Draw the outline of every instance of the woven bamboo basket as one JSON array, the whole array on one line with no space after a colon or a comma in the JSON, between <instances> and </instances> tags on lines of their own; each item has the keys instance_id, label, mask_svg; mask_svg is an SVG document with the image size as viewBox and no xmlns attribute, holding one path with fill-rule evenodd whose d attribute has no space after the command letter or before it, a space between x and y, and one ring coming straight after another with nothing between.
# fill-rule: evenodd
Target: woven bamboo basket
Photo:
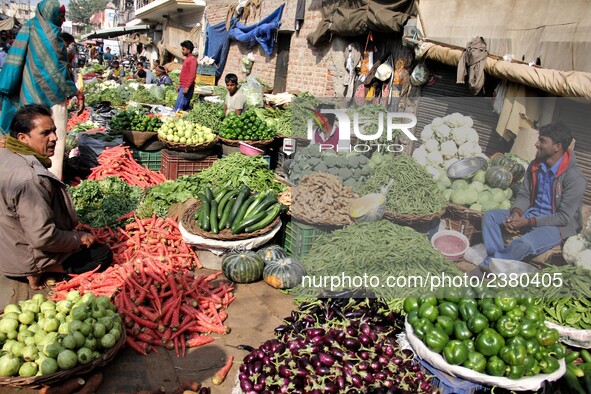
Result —
<instances>
[{"instance_id":1,"label":"woven bamboo basket","mask_svg":"<svg viewBox=\"0 0 591 394\"><path fill-rule=\"evenodd\" d=\"M421 225L426 224L432 222L441 218L445 212L445 209L441 211L442 212L426 215L421 215L400 213L396 213L389 211L385 211L383 218L397 224L406 226Z\"/></svg>"},{"instance_id":2,"label":"woven bamboo basket","mask_svg":"<svg viewBox=\"0 0 591 394\"><path fill-rule=\"evenodd\" d=\"M129 130L123 130L122 133L125 140L131 145L136 148L139 148L146 144L149 141L154 140L158 138L158 132L148 132Z\"/></svg>"},{"instance_id":3,"label":"woven bamboo basket","mask_svg":"<svg viewBox=\"0 0 591 394\"><path fill-rule=\"evenodd\" d=\"M171 142L161 138L159 135L158 138L168 149L176 151L187 152L195 152L205 150L211 148L219 142L218 137L211 141L199 144L187 144Z\"/></svg>"},{"instance_id":4,"label":"woven bamboo basket","mask_svg":"<svg viewBox=\"0 0 591 394\"><path fill-rule=\"evenodd\" d=\"M316 226L336 229L337 228L341 228L348 225L355 223L350 217L348 220L343 220L338 222L334 220L330 221L324 221L315 219L311 219L300 215L295 214L295 216L291 211L291 216L296 220L305 224Z\"/></svg>"},{"instance_id":5,"label":"woven bamboo basket","mask_svg":"<svg viewBox=\"0 0 591 394\"><path fill-rule=\"evenodd\" d=\"M453 204L449 204L443 217L447 228L453 230L457 231L465 235L472 244L473 240L477 240L481 236L481 232L483 212L472 210L461 205Z\"/></svg>"},{"instance_id":6,"label":"woven bamboo basket","mask_svg":"<svg viewBox=\"0 0 591 394\"><path fill-rule=\"evenodd\" d=\"M232 241L243 240L257 237L268 233L280 222L280 215L270 224L263 228L250 233L232 234L231 230L227 228L220 230L218 234L214 234L211 232L201 229L197 224L194 216L201 204L200 200L184 212L181 218L183 227L189 232L203 238L214 239L222 241Z\"/></svg>"},{"instance_id":7,"label":"woven bamboo basket","mask_svg":"<svg viewBox=\"0 0 591 394\"><path fill-rule=\"evenodd\" d=\"M86 365L81 365L69 370L60 371L52 374L32 377L4 377L0 378L0 385L18 388L39 388L42 386L53 386L61 384L68 379L74 377L86 375L99 368L111 362L119 351L123 346L126 340L126 332L123 330L120 338L114 346L108 350L98 358L92 362Z\"/></svg>"},{"instance_id":8,"label":"woven bamboo basket","mask_svg":"<svg viewBox=\"0 0 591 394\"><path fill-rule=\"evenodd\" d=\"M220 137L219 138L219 139L222 143L226 145L235 147L239 147L241 142L245 143L258 148L264 147L270 144L274 141L274 139L264 140L235 140L227 139Z\"/></svg>"}]
</instances>

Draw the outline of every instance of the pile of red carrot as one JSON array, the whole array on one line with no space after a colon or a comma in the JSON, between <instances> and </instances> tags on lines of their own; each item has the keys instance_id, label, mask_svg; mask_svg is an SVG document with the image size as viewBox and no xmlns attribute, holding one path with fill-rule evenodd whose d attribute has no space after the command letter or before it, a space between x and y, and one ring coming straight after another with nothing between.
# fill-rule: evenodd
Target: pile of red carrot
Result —
<instances>
[{"instance_id":1,"label":"pile of red carrot","mask_svg":"<svg viewBox=\"0 0 591 394\"><path fill-rule=\"evenodd\" d=\"M76 114L72 114L72 116L68 119L67 124L67 130L71 129L75 126L81 123L87 122L90 118L90 113L88 109L85 109L80 115Z\"/></svg>"},{"instance_id":2,"label":"pile of red carrot","mask_svg":"<svg viewBox=\"0 0 591 394\"><path fill-rule=\"evenodd\" d=\"M232 284L225 282L216 284L212 283L221 273L196 277L190 270L201 265L193 251L183 241L174 219L153 217L133 222L115 232L111 229L90 229L97 240L109 243L114 255L114 264L102 273L93 271L73 276L69 281L56 284L52 298L56 300L63 299L70 290L78 290L82 293L91 292L96 296L104 295L112 298L127 327L127 344L143 355L159 346L175 349L177 356L185 355L186 348L200 346L213 341L212 337L204 335L209 333L224 334L230 331L223 323L227 317L225 310L234 298Z\"/></svg>"},{"instance_id":3,"label":"pile of red carrot","mask_svg":"<svg viewBox=\"0 0 591 394\"><path fill-rule=\"evenodd\" d=\"M99 166L93 168L91 173L88 178L91 180L100 180L106 177L113 176L117 176L129 184L134 186L138 186L143 188L147 187L154 186L165 181L165 177L160 173L149 170L148 168L140 165L133 159L132 154L128 147L120 145L112 148L106 148L98 157Z\"/></svg>"}]
</instances>

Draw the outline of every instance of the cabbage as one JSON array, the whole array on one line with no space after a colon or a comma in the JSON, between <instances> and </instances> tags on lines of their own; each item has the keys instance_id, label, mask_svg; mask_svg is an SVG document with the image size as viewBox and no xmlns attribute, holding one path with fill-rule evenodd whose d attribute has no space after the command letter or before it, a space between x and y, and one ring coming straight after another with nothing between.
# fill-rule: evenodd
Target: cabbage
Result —
<instances>
[{"instance_id":1,"label":"cabbage","mask_svg":"<svg viewBox=\"0 0 591 394\"><path fill-rule=\"evenodd\" d=\"M19 313L18 320L19 322L25 325L29 325L35 322L36 317L36 313L33 312L29 310L24 310L20 315Z\"/></svg>"},{"instance_id":2,"label":"cabbage","mask_svg":"<svg viewBox=\"0 0 591 394\"><path fill-rule=\"evenodd\" d=\"M511 202L508 200L504 200L499 204L499 208L501 209L505 209L509 210L511 207Z\"/></svg>"},{"instance_id":3,"label":"cabbage","mask_svg":"<svg viewBox=\"0 0 591 394\"><path fill-rule=\"evenodd\" d=\"M453 191L452 189L446 189L443 194L444 194L445 199L448 201L450 201L451 197L451 195Z\"/></svg>"},{"instance_id":4,"label":"cabbage","mask_svg":"<svg viewBox=\"0 0 591 394\"><path fill-rule=\"evenodd\" d=\"M6 315L9 313L13 312L19 314L21 313L21 311L20 307L14 304L8 304L4 309L4 315Z\"/></svg>"},{"instance_id":5,"label":"cabbage","mask_svg":"<svg viewBox=\"0 0 591 394\"><path fill-rule=\"evenodd\" d=\"M459 179L452 182L451 188L454 190L463 190L468 189L469 185L468 185L467 181L466 181L462 179Z\"/></svg>"},{"instance_id":6,"label":"cabbage","mask_svg":"<svg viewBox=\"0 0 591 394\"><path fill-rule=\"evenodd\" d=\"M465 205L467 202L466 194L467 195L466 191L462 189L456 189L452 191L450 199L452 203L461 205Z\"/></svg>"},{"instance_id":7,"label":"cabbage","mask_svg":"<svg viewBox=\"0 0 591 394\"><path fill-rule=\"evenodd\" d=\"M0 358L0 376L13 376L17 374L21 366L20 358L14 356L10 354L6 354Z\"/></svg>"},{"instance_id":8,"label":"cabbage","mask_svg":"<svg viewBox=\"0 0 591 394\"><path fill-rule=\"evenodd\" d=\"M479 181L473 181L469 186L470 189L473 189L477 191L478 192L480 192L484 190L484 183Z\"/></svg>"},{"instance_id":9,"label":"cabbage","mask_svg":"<svg viewBox=\"0 0 591 394\"><path fill-rule=\"evenodd\" d=\"M36 375L38 371L38 365L35 363L30 361L28 362L23 363L18 372L19 376L24 377L31 377Z\"/></svg>"},{"instance_id":10,"label":"cabbage","mask_svg":"<svg viewBox=\"0 0 591 394\"><path fill-rule=\"evenodd\" d=\"M473 189L469 188L465 190L464 191L465 194L464 199L464 205L470 205L476 203L478 196L478 192Z\"/></svg>"},{"instance_id":11,"label":"cabbage","mask_svg":"<svg viewBox=\"0 0 591 394\"><path fill-rule=\"evenodd\" d=\"M0 320L0 332L7 333L11 331L15 331L17 330L19 325L19 321L15 319L5 317Z\"/></svg>"},{"instance_id":12,"label":"cabbage","mask_svg":"<svg viewBox=\"0 0 591 394\"><path fill-rule=\"evenodd\" d=\"M473 204L469 207L469 209L477 211L482 211L482 205L477 203Z\"/></svg>"},{"instance_id":13,"label":"cabbage","mask_svg":"<svg viewBox=\"0 0 591 394\"><path fill-rule=\"evenodd\" d=\"M488 203L493 202L493 193L488 190L484 190L478 194L478 197L477 202L483 206Z\"/></svg>"},{"instance_id":14,"label":"cabbage","mask_svg":"<svg viewBox=\"0 0 591 394\"><path fill-rule=\"evenodd\" d=\"M510 200L512 198L513 194L513 192L511 188L508 188L504 190L504 191L506 198L506 199Z\"/></svg>"},{"instance_id":15,"label":"cabbage","mask_svg":"<svg viewBox=\"0 0 591 394\"><path fill-rule=\"evenodd\" d=\"M493 201L498 204L499 204L502 202L506 199L505 193L504 193L503 189L497 188L492 188L491 191L493 195Z\"/></svg>"},{"instance_id":16,"label":"cabbage","mask_svg":"<svg viewBox=\"0 0 591 394\"><path fill-rule=\"evenodd\" d=\"M569 237L566 241L562 249L562 253L564 258L567 263L573 264L577 261L579 253L587 248L587 245L582 236L578 235L574 235L576 236Z\"/></svg>"},{"instance_id":17,"label":"cabbage","mask_svg":"<svg viewBox=\"0 0 591 394\"><path fill-rule=\"evenodd\" d=\"M491 210L496 209L498 208L498 204L492 200L488 202L482 204L482 210L483 212Z\"/></svg>"}]
</instances>

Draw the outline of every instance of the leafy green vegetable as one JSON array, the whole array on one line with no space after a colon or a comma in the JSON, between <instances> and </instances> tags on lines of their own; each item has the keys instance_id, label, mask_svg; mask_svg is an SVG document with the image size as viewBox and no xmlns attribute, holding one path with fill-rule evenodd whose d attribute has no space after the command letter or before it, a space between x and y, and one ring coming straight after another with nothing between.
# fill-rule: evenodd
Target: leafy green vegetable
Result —
<instances>
[{"instance_id":1,"label":"leafy green vegetable","mask_svg":"<svg viewBox=\"0 0 591 394\"><path fill-rule=\"evenodd\" d=\"M99 181L91 180L84 180L76 187L71 187L70 192L80 221L95 228L106 226L117 227L126 223L122 221L116 221L116 219L130 212L135 209L142 193L142 189L128 184L122 180L116 177L108 177Z\"/></svg>"}]
</instances>

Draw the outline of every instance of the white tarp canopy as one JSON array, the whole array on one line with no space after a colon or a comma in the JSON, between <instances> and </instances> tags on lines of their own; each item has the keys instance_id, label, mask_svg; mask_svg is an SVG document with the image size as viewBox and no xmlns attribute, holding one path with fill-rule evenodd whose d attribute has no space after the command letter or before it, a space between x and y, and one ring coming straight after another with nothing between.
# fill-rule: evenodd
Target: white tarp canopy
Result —
<instances>
[{"instance_id":1,"label":"white tarp canopy","mask_svg":"<svg viewBox=\"0 0 591 394\"><path fill-rule=\"evenodd\" d=\"M576 71L591 72L591 1L583 0L494 0L485 2L469 0L420 0L418 9L421 32L430 40L464 48L469 41L478 36L484 37L490 54L501 56L508 54L513 55L515 60L533 62L539 57L543 68L564 71Z\"/></svg>"}]
</instances>

